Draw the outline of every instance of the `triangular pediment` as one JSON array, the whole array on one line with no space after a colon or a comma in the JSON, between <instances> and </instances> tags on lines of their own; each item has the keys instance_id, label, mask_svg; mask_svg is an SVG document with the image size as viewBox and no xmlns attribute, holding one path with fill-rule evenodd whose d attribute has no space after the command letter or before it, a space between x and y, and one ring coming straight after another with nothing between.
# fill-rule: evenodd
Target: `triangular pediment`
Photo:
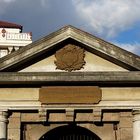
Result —
<instances>
[{"instance_id":1,"label":"triangular pediment","mask_svg":"<svg viewBox=\"0 0 140 140\"><path fill-rule=\"evenodd\" d=\"M67 58L66 65L64 64L63 63L65 57L70 57L68 55L64 56L60 56L62 55L58 56L63 58L61 59L60 57L60 64L58 59L58 66L55 62L57 61L56 55L54 54L33 64L21 70L20 72L60 72L65 71L63 72L72 71L79 72L96 71L128 71L122 67L115 64L99 56L87 51L84 51L84 54L85 56L83 60L83 63L81 62L82 60L77 60L77 53L73 55L72 53L71 56L72 54L71 59L72 57L73 61L70 59L69 61L68 58ZM68 64L72 65L72 67L67 66ZM75 62L74 63L74 64L71 63ZM67 53L66 51L65 54ZM74 69L76 70L71 70ZM62 50L61 48L60 50Z\"/></svg>"},{"instance_id":2,"label":"triangular pediment","mask_svg":"<svg viewBox=\"0 0 140 140\"><path fill-rule=\"evenodd\" d=\"M136 70L140 70L140 57L134 54L124 50L99 38L85 32L74 27L70 26L67 26L43 38L38 40L11 54L5 57L0 60L1 65L0 66L0 71L21 71L26 72L30 71L34 72L61 71L70 71L74 70L77 71L125 71L129 70L132 71ZM66 65L69 67L73 67L67 70ZM59 65L63 65L60 68Z\"/></svg>"}]
</instances>

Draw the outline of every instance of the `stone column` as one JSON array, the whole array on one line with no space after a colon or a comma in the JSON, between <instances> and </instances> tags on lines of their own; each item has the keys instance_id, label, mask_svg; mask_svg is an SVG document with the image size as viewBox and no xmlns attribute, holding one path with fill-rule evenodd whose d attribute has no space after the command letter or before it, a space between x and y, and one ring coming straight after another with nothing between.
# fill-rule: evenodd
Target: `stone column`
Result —
<instances>
[{"instance_id":1,"label":"stone column","mask_svg":"<svg viewBox=\"0 0 140 140\"><path fill-rule=\"evenodd\" d=\"M133 140L140 140L140 110L136 110L134 111L133 112Z\"/></svg>"},{"instance_id":2,"label":"stone column","mask_svg":"<svg viewBox=\"0 0 140 140\"><path fill-rule=\"evenodd\" d=\"M7 112L3 111L1 111L0 114L0 140L7 140L7 125L8 121L7 116Z\"/></svg>"}]
</instances>

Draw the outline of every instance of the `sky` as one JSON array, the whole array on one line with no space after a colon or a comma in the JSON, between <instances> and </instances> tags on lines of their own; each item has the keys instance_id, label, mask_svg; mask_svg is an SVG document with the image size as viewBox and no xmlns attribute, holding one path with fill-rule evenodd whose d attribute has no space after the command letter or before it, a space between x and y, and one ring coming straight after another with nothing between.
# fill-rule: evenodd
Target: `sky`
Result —
<instances>
[{"instance_id":1,"label":"sky","mask_svg":"<svg viewBox=\"0 0 140 140\"><path fill-rule=\"evenodd\" d=\"M140 0L0 0L0 20L2 20L19 24L23 26L23 32L32 32L33 36L33 41L38 39L51 33L67 25L72 25L76 27L92 34L125 49L138 55L140 55Z\"/></svg>"}]
</instances>

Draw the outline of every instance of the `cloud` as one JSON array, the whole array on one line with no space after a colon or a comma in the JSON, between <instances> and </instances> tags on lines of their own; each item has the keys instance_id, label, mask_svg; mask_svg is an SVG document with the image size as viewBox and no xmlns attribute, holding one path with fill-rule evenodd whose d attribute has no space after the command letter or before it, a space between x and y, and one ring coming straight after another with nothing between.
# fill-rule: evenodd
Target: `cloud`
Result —
<instances>
[{"instance_id":1,"label":"cloud","mask_svg":"<svg viewBox=\"0 0 140 140\"><path fill-rule=\"evenodd\" d=\"M130 43L117 43L115 42L114 44L126 50L136 54L139 55L140 55L140 43L137 42L129 44Z\"/></svg>"},{"instance_id":2,"label":"cloud","mask_svg":"<svg viewBox=\"0 0 140 140\"><path fill-rule=\"evenodd\" d=\"M25 32L33 31L33 41L54 31L55 31L64 26L70 24L88 32L89 32L112 42L120 42L115 38L106 38L106 36L111 37L109 36L114 36L122 31L124 31L133 26L140 18L140 0L72 0L68 1L64 0L0 0L0 18L7 21L23 25L24 29L24 33ZM135 42L133 41L139 42L139 34L135 34L139 32L138 28L133 29L128 31L124 34L120 34L118 40L121 40L121 42ZM121 43L117 43L117 45L135 53L140 54L140 43L125 44Z\"/></svg>"},{"instance_id":3,"label":"cloud","mask_svg":"<svg viewBox=\"0 0 140 140\"><path fill-rule=\"evenodd\" d=\"M73 9L73 5L71 1L61 0L17 0L13 3L11 3L7 9L4 14L0 15L1 19L11 22L23 25L24 28L23 28L25 32L32 31L33 33L33 40L35 40L52 32L53 32L66 25L72 25L78 27L79 22L80 18L77 17L75 11L75 9ZM63 2L63 6L62 4Z\"/></svg>"},{"instance_id":4,"label":"cloud","mask_svg":"<svg viewBox=\"0 0 140 140\"><path fill-rule=\"evenodd\" d=\"M93 30L99 34L109 37L113 37L119 33L128 29L132 27L136 22L140 21L140 0L91 0L93 1L87 0L72 0L73 3L79 16L85 21L85 25L88 29L88 26L92 27L92 31Z\"/></svg>"}]
</instances>

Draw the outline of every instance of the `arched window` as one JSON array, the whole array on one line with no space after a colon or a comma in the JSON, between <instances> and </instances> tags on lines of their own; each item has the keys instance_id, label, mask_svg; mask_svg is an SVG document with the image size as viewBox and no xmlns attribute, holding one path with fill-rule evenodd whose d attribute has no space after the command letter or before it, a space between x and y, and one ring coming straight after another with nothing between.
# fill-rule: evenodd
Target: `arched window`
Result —
<instances>
[{"instance_id":1,"label":"arched window","mask_svg":"<svg viewBox=\"0 0 140 140\"><path fill-rule=\"evenodd\" d=\"M56 128L52 130L51 130L42 136L39 140L101 140L98 136L89 130L85 128L79 126L69 125L64 125L66 126L61 126Z\"/></svg>"}]
</instances>

